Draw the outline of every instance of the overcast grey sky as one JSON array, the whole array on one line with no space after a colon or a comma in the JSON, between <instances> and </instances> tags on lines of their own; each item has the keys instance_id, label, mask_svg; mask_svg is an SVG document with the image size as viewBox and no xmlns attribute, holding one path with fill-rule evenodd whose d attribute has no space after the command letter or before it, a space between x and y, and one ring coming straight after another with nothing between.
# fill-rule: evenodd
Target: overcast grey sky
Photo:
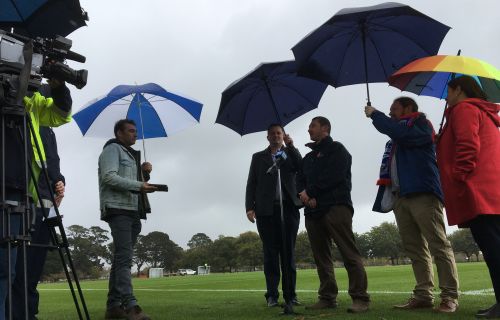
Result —
<instances>
[{"instance_id":1,"label":"overcast grey sky","mask_svg":"<svg viewBox=\"0 0 500 320\"><path fill-rule=\"evenodd\" d=\"M169 193L155 193L150 196L153 212L143 226L143 234L157 230L165 232L183 248L194 233L203 232L213 239L222 234L236 236L242 232L257 229L245 218L244 193L251 155L267 146L266 133L255 133L242 137L227 128L215 123L221 93L230 83L244 75L260 63L294 59L290 48L342 8L375 5L383 1L279 0L216 0L108 0L104 1L80 0L82 7L89 12L89 24L68 37L73 40L73 50L88 57L86 64L70 63L73 68L89 69L88 85L80 91L71 87L75 112L90 100L107 93L115 85L154 82L169 90L186 95L204 103L200 124L168 138L146 140L148 159L153 165L152 182L169 184ZM322 115L332 120L332 138L343 143L353 156L353 198L355 209L353 227L356 232L365 232L384 221L394 221L392 213L383 214L371 212L371 208L377 189L375 183L386 138L377 132L363 113L366 98L363 84L335 89L329 86L318 108L289 124L286 129L303 155L309 150L303 145L309 141L307 127L312 117ZM454 55L462 48L462 55L475 57L500 67L500 38L496 26L500 10L500 2L493 0L470 1L462 0L414 0L403 2L451 27L438 53ZM99 220L97 160L106 139L83 138L75 122L55 129L58 139L62 170L67 182L66 196L61 207L65 226L79 224L88 227L95 224L107 229L107 224ZM400 91L385 84L371 84L370 89L372 105L387 112L393 98L402 95ZM437 128L445 102L434 98L416 97L420 106Z\"/></svg>"}]
</instances>

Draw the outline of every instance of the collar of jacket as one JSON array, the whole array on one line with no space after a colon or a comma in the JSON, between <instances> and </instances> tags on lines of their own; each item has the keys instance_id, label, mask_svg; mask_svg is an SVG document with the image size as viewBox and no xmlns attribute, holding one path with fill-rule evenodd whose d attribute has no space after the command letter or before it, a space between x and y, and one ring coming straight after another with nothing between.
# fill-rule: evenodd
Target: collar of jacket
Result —
<instances>
[{"instance_id":1,"label":"collar of jacket","mask_svg":"<svg viewBox=\"0 0 500 320\"><path fill-rule=\"evenodd\" d=\"M333 138L332 140L331 136L327 136L318 142L310 142L305 145L315 151L320 150L327 146L332 144L333 142Z\"/></svg>"}]
</instances>

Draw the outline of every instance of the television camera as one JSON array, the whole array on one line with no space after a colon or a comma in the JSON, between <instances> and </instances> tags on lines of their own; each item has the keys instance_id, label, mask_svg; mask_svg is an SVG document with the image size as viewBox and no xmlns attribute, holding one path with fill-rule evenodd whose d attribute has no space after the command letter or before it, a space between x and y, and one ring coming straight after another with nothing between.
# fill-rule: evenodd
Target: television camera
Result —
<instances>
[{"instance_id":1,"label":"television camera","mask_svg":"<svg viewBox=\"0 0 500 320\"><path fill-rule=\"evenodd\" d=\"M26 57L25 52L27 46L31 51L31 70L28 81L27 94L29 95L38 90L41 84L42 78L54 78L65 81L80 89L86 85L88 71L84 69L80 70L75 70L69 67L64 61L71 60L83 63L87 58L70 50L73 41L58 35L55 39L41 38L32 39L13 33L9 33L0 29L0 105L15 105L15 100L18 92L20 79L20 74L25 64ZM27 44L33 44L28 47Z\"/></svg>"}]
</instances>

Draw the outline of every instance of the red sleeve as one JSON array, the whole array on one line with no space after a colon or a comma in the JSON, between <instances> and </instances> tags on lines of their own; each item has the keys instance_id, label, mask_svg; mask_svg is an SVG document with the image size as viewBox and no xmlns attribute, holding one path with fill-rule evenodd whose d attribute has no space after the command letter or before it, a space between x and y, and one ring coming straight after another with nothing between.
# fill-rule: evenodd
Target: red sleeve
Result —
<instances>
[{"instance_id":1,"label":"red sleeve","mask_svg":"<svg viewBox=\"0 0 500 320\"><path fill-rule=\"evenodd\" d=\"M480 148L479 129L483 116L480 110L476 107L466 103L462 103L455 107L450 118L451 126L456 143L455 150L453 172L454 177L460 181L465 181L468 175L475 169Z\"/></svg>"}]
</instances>

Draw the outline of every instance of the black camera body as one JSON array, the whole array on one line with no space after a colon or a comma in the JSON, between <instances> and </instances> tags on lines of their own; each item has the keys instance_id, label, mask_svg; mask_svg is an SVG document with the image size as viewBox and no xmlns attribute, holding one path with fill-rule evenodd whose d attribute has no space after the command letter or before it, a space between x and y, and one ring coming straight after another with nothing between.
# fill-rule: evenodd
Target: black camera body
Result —
<instances>
[{"instance_id":1,"label":"black camera body","mask_svg":"<svg viewBox=\"0 0 500 320\"><path fill-rule=\"evenodd\" d=\"M30 94L38 90L41 84L42 78L53 78L67 82L80 89L86 85L87 79L87 70L74 70L64 63L67 59L79 62L85 62L85 57L70 50L73 41L58 35L55 39L39 38L33 39L12 33L6 32L0 29L0 102L2 105L11 104L12 99L16 97L19 85L19 77L21 72L25 65L25 60L23 49L28 42L32 43L31 71L29 76L27 92Z\"/></svg>"}]
</instances>

